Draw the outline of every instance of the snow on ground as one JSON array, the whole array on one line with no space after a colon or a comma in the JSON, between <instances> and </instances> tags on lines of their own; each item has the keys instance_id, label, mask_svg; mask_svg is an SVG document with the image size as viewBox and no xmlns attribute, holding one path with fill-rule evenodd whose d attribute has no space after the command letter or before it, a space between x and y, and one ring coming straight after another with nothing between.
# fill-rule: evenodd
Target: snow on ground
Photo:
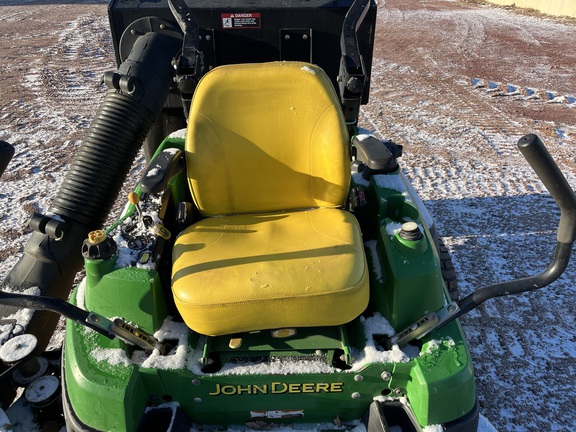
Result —
<instances>
[{"instance_id":1,"label":"snow on ground","mask_svg":"<svg viewBox=\"0 0 576 432\"><path fill-rule=\"evenodd\" d=\"M576 26L570 21L562 22L515 14L506 10L439 0L380 0L370 103L364 110L361 125L404 146L403 169L433 216L454 261L463 295L483 285L539 272L547 265L554 245L558 213L552 200L516 149L515 142L526 132L538 132L563 168L571 184L576 187L576 109L568 97L576 95L576 54L573 48ZM25 224L33 212L46 210L104 93L98 82L103 72L114 68L105 4L92 1L59 1L48 4L35 1L0 0L0 138L16 145L16 155L0 183L0 275L5 275L21 254L29 231ZM557 431L571 429L576 423L575 374L576 342L574 327L576 269L574 265L550 289L519 297L492 300L462 319L474 359L481 410L500 431ZM568 98L551 101L521 95L497 96L478 84L479 80L548 91ZM140 158L133 169L139 170Z\"/></svg>"},{"instance_id":2,"label":"snow on ground","mask_svg":"<svg viewBox=\"0 0 576 432\"><path fill-rule=\"evenodd\" d=\"M485 79L572 94L576 92L573 66L576 57L571 46L576 35L576 26L490 8L468 8L439 1L420 2L412 6L405 1L388 0L379 13L381 28L373 78L372 99L363 120L382 136L404 146L403 169L435 219L440 233L453 256L463 295L483 285L534 274L543 270L550 261L554 246L558 212L552 200L516 148L516 141L527 132L538 133L564 170L572 186L576 186L576 111L571 104L558 105L518 95L495 97L484 89L474 87L470 78L481 76ZM573 326L575 306L573 288L576 272L572 266L550 289L518 297L491 300L462 320L468 336L475 363L481 410L501 431L567 430L576 424L576 403L573 397L576 345ZM443 31L434 31L440 25Z\"/></svg>"}]
</instances>

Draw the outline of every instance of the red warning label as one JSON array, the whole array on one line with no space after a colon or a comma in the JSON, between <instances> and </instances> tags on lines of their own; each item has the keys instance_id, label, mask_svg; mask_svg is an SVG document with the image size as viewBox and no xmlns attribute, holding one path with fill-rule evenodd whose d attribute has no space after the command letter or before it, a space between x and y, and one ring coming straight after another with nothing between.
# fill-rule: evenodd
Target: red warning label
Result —
<instances>
[{"instance_id":1,"label":"red warning label","mask_svg":"<svg viewBox=\"0 0 576 432\"><path fill-rule=\"evenodd\" d=\"M260 13L228 13L224 14L221 14L222 24L223 29L236 29L257 28L261 28L261 17Z\"/></svg>"}]
</instances>

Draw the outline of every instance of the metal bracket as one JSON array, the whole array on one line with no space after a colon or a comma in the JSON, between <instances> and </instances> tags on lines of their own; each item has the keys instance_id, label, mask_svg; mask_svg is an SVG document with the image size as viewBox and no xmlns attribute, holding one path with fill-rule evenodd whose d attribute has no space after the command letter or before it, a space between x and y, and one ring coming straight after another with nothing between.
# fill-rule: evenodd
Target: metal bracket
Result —
<instances>
[{"instance_id":1,"label":"metal bracket","mask_svg":"<svg viewBox=\"0 0 576 432\"><path fill-rule=\"evenodd\" d=\"M200 39L198 26L191 11L184 0L168 0L168 5L184 36L181 53L177 58L173 60L173 65L176 70L176 82L181 93L186 117L190 107L191 95L193 94L204 68L203 54L198 49Z\"/></svg>"},{"instance_id":2,"label":"metal bracket","mask_svg":"<svg viewBox=\"0 0 576 432\"><path fill-rule=\"evenodd\" d=\"M36 212L31 218L29 222L29 227L35 231L49 236L57 241L63 240L68 232L70 231L70 227L68 223L62 220L57 217L47 216Z\"/></svg>"},{"instance_id":3,"label":"metal bracket","mask_svg":"<svg viewBox=\"0 0 576 432\"><path fill-rule=\"evenodd\" d=\"M386 339L384 343L386 349L389 349L396 344L401 347L404 346L415 339L420 339L434 330L439 328L452 319L453 316L457 315L460 309L456 302L452 302L436 312L430 312L406 328L395 335Z\"/></svg>"},{"instance_id":4,"label":"metal bracket","mask_svg":"<svg viewBox=\"0 0 576 432\"><path fill-rule=\"evenodd\" d=\"M167 350L166 345L160 342L153 336L144 331L133 326L118 318L112 321L107 318L93 312L90 312L86 320L90 324L110 333L131 345L135 345L147 351L158 349L161 355L165 355Z\"/></svg>"},{"instance_id":5,"label":"metal bracket","mask_svg":"<svg viewBox=\"0 0 576 432\"><path fill-rule=\"evenodd\" d=\"M360 51L357 35L357 31L368 12L370 4L370 0L355 0L348 11L343 24L341 39L341 55L339 75L337 79L339 86L340 96L346 122L349 124L355 124L357 120L363 92L367 84L368 76Z\"/></svg>"},{"instance_id":6,"label":"metal bracket","mask_svg":"<svg viewBox=\"0 0 576 432\"><path fill-rule=\"evenodd\" d=\"M280 29L280 59L283 61L299 61L312 62L312 28L299 28L284 29Z\"/></svg>"}]
</instances>

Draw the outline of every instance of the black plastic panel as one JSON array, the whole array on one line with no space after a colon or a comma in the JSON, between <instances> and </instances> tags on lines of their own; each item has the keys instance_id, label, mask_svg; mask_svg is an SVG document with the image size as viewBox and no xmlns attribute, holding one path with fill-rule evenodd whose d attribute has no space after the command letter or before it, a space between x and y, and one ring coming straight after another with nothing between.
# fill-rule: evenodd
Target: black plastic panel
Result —
<instances>
[{"instance_id":1,"label":"black plastic panel","mask_svg":"<svg viewBox=\"0 0 576 432\"><path fill-rule=\"evenodd\" d=\"M257 0L245 1L195 0L187 2L198 24L202 36L199 49L206 52L205 61L206 70L219 65L240 63L285 60L299 60L312 62L323 68L336 86L341 54L340 39L344 18L353 0L326 1L322 0L293 0L289 1ZM168 7L167 1L113 0L108 8L113 40L118 63L120 62L119 48L120 40L125 30L133 21L145 17L154 17L173 22L172 28L177 27ZM358 32L358 40L368 75L370 75L376 16L376 4L372 2L368 13ZM368 85L362 97L362 103L368 103Z\"/></svg>"}]
</instances>

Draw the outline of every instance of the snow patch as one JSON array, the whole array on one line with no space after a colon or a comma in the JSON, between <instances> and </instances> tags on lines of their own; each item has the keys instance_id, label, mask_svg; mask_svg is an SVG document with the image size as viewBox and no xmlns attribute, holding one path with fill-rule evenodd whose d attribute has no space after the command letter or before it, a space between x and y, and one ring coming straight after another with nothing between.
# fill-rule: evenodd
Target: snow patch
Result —
<instances>
[{"instance_id":1,"label":"snow patch","mask_svg":"<svg viewBox=\"0 0 576 432\"><path fill-rule=\"evenodd\" d=\"M391 222L387 224L385 228L388 235L388 236L393 237L400 231L401 231L403 223L401 222Z\"/></svg>"},{"instance_id":2,"label":"snow patch","mask_svg":"<svg viewBox=\"0 0 576 432\"><path fill-rule=\"evenodd\" d=\"M4 316L0 322L0 345L4 344L10 338L23 332L24 329L28 324L34 313L34 310L30 309L21 309L8 316ZM40 295L41 291L38 287L31 287L20 292L9 286L5 286L1 288L4 292L29 295Z\"/></svg>"},{"instance_id":3,"label":"snow patch","mask_svg":"<svg viewBox=\"0 0 576 432\"><path fill-rule=\"evenodd\" d=\"M146 175L147 179L148 178L154 177L158 175L160 171L161 165L157 164L156 167L153 168L149 170L148 171Z\"/></svg>"},{"instance_id":4,"label":"snow patch","mask_svg":"<svg viewBox=\"0 0 576 432\"><path fill-rule=\"evenodd\" d=\"M378 187L393 190L399 192L404 196L408 198L406 199L411 202L411 197L408 196L407 189L406 185L402 179L402 177L398 175L384 175L380 174L373 176L375 182Z\"/></svg>"},{"instance_id":5,"label":"snow patch","mask_svg":"<svg viewBox=\"0 0 576 432\"><path fill-rule=\"evenodd\" d=\"M86 278L83 278L79 284L76 293L76 306L82 309L86 310L85 304L86 284Z\"/></svg>"},{"instance_id":6,"label":"snow patch","mask_svg":"<svg viewBox=\"0 0 576 432\"><path fill-rule=\"evenodd\" d=\"M374 343L374 336L393 335L395 331L386 319L380 313L376 313L370 318L359 317L365 331L366 347L362 350L352 350L354 360L351 369L344 371L330 366L321 360L300 361L292 363L273 358L268 363L240 362L225 364L220 371L211 374L216 376L223 375L253 375L257 374L268 375L278 374L283 375L321 373L345 372L349 373L356 372L373 363L397 363L410 361L410 356L405 353L395 344L390 351L385 351ZM199 341L188 363L188 369L195 374L200 376L205 374L201 369L200 360L202 356L205 342L203 335Z\"/></svg>"},{"instance_id":7,"label":"snow patch","mask_svg":"<svg viewBox=\"0 0 576 432\"><path fill-rule=\"evenodd\" d=\"M365 243L365 247L370 250L370 254L372 265L372 269L374 273L377 280L382 283L384 282L383 272L382 269L378 254L377 244L377 240L370 240Z\"/></svg>"},{"instance_id":8,"label":"snow patch","mask_svg":"<svg viewBox=\"0 0 576 432\"><path fill-rule=\"evenodd\" d=\"M423 432L444 432L444 428L443 426L438 424L439 425L429 425L423 428L422 431Z\"/></svg>"},{"instance_id":9,"label":"snow patch","mask_svg":"<svg viewBox=\"0 0 576 432\"><path fill-rule=\"evenodd\" d=\"M406 397L404 396L398 398L394 397L380 395L373 398L373 401L381 402L382 403L390 401L394 401L399 402L405 405L409 405L409 403Z\"/></svg>"},{"instance_id":10,"label":"snow patch","mask_svg":"<svg viewBox=\"0 0 576 432\"><path fill-rule=\"evenodd\" d=\"M153 336L161 342L174 340L178 341L177 346L171 350L168 354L162 356L156 348L147 358L133 357L133 361L141 365L142 368L171 369L185 369L187 362L187 355L189 350L188 343L188 338L189 330L185 323L173 321L172 317L167 317L164 321L161 327ZM141 350L139 353L143 353Z\"/></svg>"},{"instance_id":11,"label":"snow patch","mask_svg":"<svg viewBox=\"0 0 576 432\"><path fill-rule=\"evenodd\" d=\"M376 312L373 316L367 318L359 317L364 327L366 342L365 348L361 351L354 353L355 360L349 372L355 372L362 369L369 364L378 363L404 363L410 361L410 357L399 348L398 345L394 345L390 351L384 351L381 346L376 346L374 339L375 336L391 336L395 334L395 331L386 319L380 313Z\"/></svg>"},{"instance_id":12,"label":"snow patch","mask_svg":"<svg viewBox=\"0 0 576 432\"><path fill-rule=\"evenodd\" d=\"M451 337L447 337L439 340L434 339L429 341L426 346L426 349L420 354L432 354L443 346L447 348L455 348L455 342Z\"/></svg>"},{"instance_id":13,"label":"snow patch","mask_svg":"<svg viewBox=\"0 0 576 432\"><path fill-rule=\"evenodd\" d=\"M127 367L131 365L130 359L127 357L126 353L123 349L117 348L96 348L90 352L92 357L99 362L105 362L109 364L114 366L121 365Z\"/></svg>"},{"instance_id":14,"label":"snow patch","mask_svg":"<svg viewBox=\"0 0 576 432\"><path fill-rule=\"evenodd\" d=\"M176 340L177 344L170 352L165 355L161 355L159 350L155 349L150 353L140 350L135 350L130 359L124 350L119 348L96 348L91 351L91 356L96 360L100 362L105 362L114 366L119 365L128 367L132 364L136 364L143 368L168 369L184 369L187 363L188 345L188 338L189 330L184 323L174 322L171 317L167 317L164 321L161 328L153 336L161 342ZM86 338L91 338L97 333L86 327L85 334Z\"/></svg>"},{"instance_id":15,"label":"snow patch","mask_svg":"<svg viewBox=\"0 0 576 432\"><path fill-rule=\"evenodd\" d=\"M372 316L367 318L361 317L361 321L363 324L367 341L368 342L373 341L373 336L378 335L384 335L391 336L395 334L395 331L388 321L379 313L377 312Z\"/></svg>"},{"instance_id":16,"label":"snow patch","mask_svg":"<svg viewBox=\"0 0 576 432\"><path fill-rule=\"evenodd\" d=\"M186 137L187 129L185 128L172 132L169 136L171 138L176 138L185 139Z\"/></svg>"},{"instance_id":17,"label":"snow patch","mask_svg":"<svg viewBox=\"0 0 576 432\"><path fill-rule=\"evenodd\" d=\"M309 374L332 373L337 370L321 360L302 360L292 362L286 361L280 358L271 358L269 362L264 363L244 362L238 362L225 364L220 371L216 375L286 375Z\"/></svg>"},{"instance_id":18,"label":"snow patch","mask_svg":"<svg viewBox=\"0 0 576 432\"><path fill-rule=\"evenodd\" d=\"M316 73L314 69L308 66L302 66L301 69L303 71L310 74L315 75Z\"/></svg>"}]
</instances>

